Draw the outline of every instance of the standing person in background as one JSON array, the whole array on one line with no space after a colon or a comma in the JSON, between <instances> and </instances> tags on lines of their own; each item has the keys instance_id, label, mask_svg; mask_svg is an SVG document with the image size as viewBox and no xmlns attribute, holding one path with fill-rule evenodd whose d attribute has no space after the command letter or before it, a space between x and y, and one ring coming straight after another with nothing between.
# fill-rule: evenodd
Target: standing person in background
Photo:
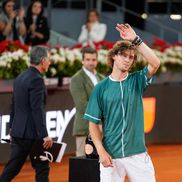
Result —
<instances>
[{"instance_id":1,"label":"standing person in background","mask_svg":"<svg viewBox=\"0 0 182 182\"><path fill-rule=\"evenodd\" d=\"M31 65L26 71L21 74L15 79L13 91L12 105L10 117L10 135L12 139L11 146L11 154L9 162L6 165L0 177L0 182L10 182L20 171L28 155L29 155L33 145L37 140L43 140L43 147L47 149L52 146L53 142L51 138L48 135L46 127L46 121L44 108L46 93L45 88L44 81L41 75L44 72L46 72L50 64L50 56L46 47L38 46L33 47L30 53L30 61ZM31 159L32 166L35 170L36 174L36 182L49 182L49 161L39 161Z\"/></svg>"},{"instance_id":2,"label":"standing person in background","mask_svg":"<svg viewBox=\"0 0 182 182\"><path fill-rule=\"evenodd\" d=\"M93 45L94 42L98 42L104 40L104 39L106 35L107 28L105 24L101 23L100 22L100 18L99 13L95 10L90 10L87 15L87 17L85 25L82 26L80 36L79 34L78 42L83 44L83 46L87 44L92 45Z\"/></svg>"},{"instance_id":3,"label":"standing person in background","mask_svg":"<svg viewBox=\"0 0 182 182\"><path fill-rule=\"evenodd\" d=\"M70 87L70 91L73 98L76 109L76 113L74 122L73 131L73 135L76 136L76 156L84 156L85 154L84 150L86 137L89 133L88 128L88 124L83 118L84 113L90 96L91 92L94 87L99 81L103 79L103 77L101 74L97 73L96 69L98 61L97 56L97 52L94 48L86 47L88 48L83 48L82 53L82 63L83 65L81 70L80 70L72 77Z\"/></svg>"},{"instance_id":4,"label":"standing person in background","mask_svg":"<svg viewBox=\"0 0 182 182\"><path fill-rule=\"evenodd\" d=\"M155 177L153 165L145 145L144 128L144 118L142 96L145 90L152 80L152 77L158 69L160 65L160 61L154 53L136 34L129 24L117 24L116 29L120 32L120 37L125 39L116 43L109 53L109 59L113 66L111 75L98 84L93 91L88 104L84 117L89 123L90 134L95 145L100 158L100 172L101 182L124 182L126 174L128 176L131 182L155 182ZM133 66L137 57L137 51L139 51L145 58L148 64L144 69L130 74L129 71ZM103 133L100 132L98 124L102 119Z\"/></svg>"},{"instance_id":5,"label":"standing person in background","mask_svg":"<svg viewBox=\"0 0 182 182\"><path fill-rule=\"evenodd\" d=\"M50 36L50 32L47 19L44 15L43 17L44 9L42 3L40 0L34 0L28 8L26 17L25 19L27 31L27 35L25 41L26 44L31 45L35 45L46 44L48 41Z\"/></svg>"},{"instance_id":6,"label":"standing person in background","mask_svg":"<svg viewBox=\"0 0 182 182\"><path fill-rule=\"evenodd\" d=\"M26 28L24 20L24 10L23 8L17 9L15 9L15 2L12 0L7 0L3 2L2 7L2 12L0 15L0 23L1 27L0 31L4 38L2 39L7 40L18 40L22 43L24 43L24 37L26 33Z\"/></svg>"}]
</instances>

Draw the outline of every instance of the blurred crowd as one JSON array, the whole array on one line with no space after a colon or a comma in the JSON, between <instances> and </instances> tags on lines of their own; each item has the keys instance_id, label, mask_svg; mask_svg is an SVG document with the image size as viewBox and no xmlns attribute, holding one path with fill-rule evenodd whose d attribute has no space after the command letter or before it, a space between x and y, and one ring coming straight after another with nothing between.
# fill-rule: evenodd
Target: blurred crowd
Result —
<instances>
[{"instance_id":1,"label":"blurred crowd","mask_svg":"<svg viewBox=\"0 0 182 182\"><path fill-rule=\"evenodd\" d=\"M0 16L0 40L18 40L22 43L25 43L29 45L33 45L44 44L48 41L50 36L50 32L47 19L43 14L44 12L44 8L41 1L37 0L32 1L30 5L28 7L26 11L21 7L19 7L19 8L15 6L15 1L13 0L7 0L2 3L2 10Z\"/></svg>"},{"instance_id":2,"label":"blurred crowd","mask_svg":"<svg viewBox=\"0 0 182 182\"><path fill-rule=\"evenodd\" d=\"M6 0L2 2L2 7L0 15L0 41L7 40L19 40L21 43L29 45L36 45L45 44L49 41L50 35L50 30L47 18L44 14L44 8L42 2L39 0L34 0L30 2L29 6L25 9L22 7L16 5L16 0ZM85 24L81 27L80 34L78 38L78 42L82 44L83 46L87 44L91 45L95 42L101 41L105 39L107 29L106 25L100 22L100 18L99 13L95 10L90 10L87 14L86 20Z\"/></svg>"}]
</instances>

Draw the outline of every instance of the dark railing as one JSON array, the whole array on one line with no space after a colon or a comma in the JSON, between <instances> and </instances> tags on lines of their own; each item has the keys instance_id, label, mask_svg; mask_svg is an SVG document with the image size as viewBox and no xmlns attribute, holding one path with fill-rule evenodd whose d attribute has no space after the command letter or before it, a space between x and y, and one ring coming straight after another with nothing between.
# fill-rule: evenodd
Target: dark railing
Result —
<instances>
[{"instance_id":1,"label":"dark railing","mask_svg":"<svg viewBox=\"0 0 182 182\"><path fill-rule=\"evenodd\" d=\"M125 13L128 13L134 16L145 20L145 22L148 22L157 27L159 30L157 33L160 38L165 39L165 35L168 34L173 34L174 37L178 37L176 41L181 42L182 40L182 33L179 31L166 25L165 25L159 21L151 17L150 18L149 9L149 5L154 2L149 0L145 1L144 14L140 14L130 10L125 7L126 1L127 0L122 0L120 1L120 5L108 0L43 0L43 3L47 6L48 10L48 16L51 27L51 15L52 7L62 6L62 7L70 9L70 8L79 7L86 10L90 9L95 8L100 12L102 12L103 6L104 4L110 7L110 9L114 9L117 13L122 13L123 18L124 20ZM166 14L171 14L173 7L176 3L182 4L180 0L161 0L154 3L166 3ZM21 0L18 1L20 5L25 5L25 1ZM31 2L30 0L27 0L26 3ZM155 34L157 34L153 32L149 33ZM109 19L110 19L108 15L107 17Z\"/></svg>"}]
</instances>

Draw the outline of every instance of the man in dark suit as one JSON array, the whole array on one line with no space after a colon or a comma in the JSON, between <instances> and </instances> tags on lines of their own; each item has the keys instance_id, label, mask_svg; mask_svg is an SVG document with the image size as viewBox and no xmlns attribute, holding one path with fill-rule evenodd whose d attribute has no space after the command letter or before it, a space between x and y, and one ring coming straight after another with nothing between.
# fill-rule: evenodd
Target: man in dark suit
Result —
<instances>
[{"instance_id":1,"label":"man in dark suit","mask_svg":"<svg viewBox=\"0 0 182 182\"><path fill-rule=\"evenodd\" d=\"M70 91L73 98L76 109L76 113L74 122L73 131L73 135L76 136L76 156L84 156L85 154L85 149L84 151L85 146L85 142L86 138L89 133L88 124L83 118L84 113L91 93L95 85L105 77L96 71L97 63L98 65L97 51L91 47L87 47L82 49L82 63L83 65L81 70L80 70L72 77L70 87Z\"/></svg>"},{"instance_id":2,"label":"man in dark suit","mask_svg":"<svg viewBox=\"0 0 182 182\"><path fill-rule=\"evenodd\" d=\"M31 150L33 145L36 140L42 139L44 140L43 145L44 148L48 148L52 146L53 142L51 138L48 135L46 127L46 123L44 107L46 93L43 79L40 73L46 72L48 68L50 63L48 49L42 46L36 46L32 48L30 55L30 60L31 66L24 72L18 76L15 80L14 84L14 88L12 100L12 107L10 117L10 133L12 141L11 142L11 154L10 159L6 165L0 177L0 182L9 182L18 174ZM36 174L36 182L49 182L49 161L39 161L31 159L32 166L35 170Z\"/></svg>"}]
</instances>

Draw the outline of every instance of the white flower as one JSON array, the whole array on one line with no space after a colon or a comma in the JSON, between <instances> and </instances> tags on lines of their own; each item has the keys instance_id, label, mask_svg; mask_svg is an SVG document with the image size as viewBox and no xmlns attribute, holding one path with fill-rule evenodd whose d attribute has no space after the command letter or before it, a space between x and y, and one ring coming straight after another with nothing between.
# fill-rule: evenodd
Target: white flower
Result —
<instances>
[{"instance_id":1,"label":"white flower","mask_svg":"<svg viewBox=\"0 0 182 182\"><path fill-rule=\"evenodd\" d=\"M61 56L65 57L65 49L61 47L60 47L58 52Z\"/></svg>"},{"instance_id":2,"label":"white flower","mask_svg":"<svg viewBox=\"0 0 182 182\"><path fill-rule=\"evenodd\" d=\"M57 71L53 66L51 69L50 67L51 76L55 76L57 72Z\"/></svg>"},{"instance_id":3,"label":"white flower","mask_svg":"<svg viewBox=\"0 0 182 182\"><path fill-rule=\"evenodd\" d=\"M72 50L73 52L73 54L75 58L75 60L80 60L81 62L82 58L82 54L80 49L76 48Z\"/></svg>"},{"instance_id":4,"label":"white flower","mask_svg":"<svg viewBox=\"0 0 182 182\"><path fill-rule=\"evenodd\" d=\"M6 61L0 59L0 67L6 67L7 63Z\"/></svg>"},{"instance_id":5,"label":"white flower","mask_svg":"<svg viewBox=\"0 0 182 182\"><path fill-rule=\"evenodd\" d=\"M53 47L50 51L51 54L56 54L57 52L58 51L54 48Z\"/></svg>"},{"instance_id":6,"label":"white flower","mask_svg":"<svg viewBox=\"0 0 182 182\"><path fill-rule=\"evenodd\" d=\"M59 62L61 59L60 55L56 53L57 54L51 55L50 59L55 63Z\"/></svg>"},{"instance_id":7,"label":"white flower","mask_svg":"<svg viewBox=\"0 0 182 182\"><path fill-rule=\"evenodd\" d=\"M66 59L72 62L75 60L75 56L73 51L67 48L65 50L65 55Z\"/></svg>"},{"instance_id":8,"label":"white flower","mask_svg":"<svg viewBox=\"0 0 182 182\"><path fill-rule=\"evenodd\" d=\"M167 72L167 68L164 66L161 67L161 72L163 73Z\"/></svg>"},{"instance_id":9,"label":"white flower","mask_svg":"<svg viewBox=\"0 0 182 182\"><path fill-rule=\"evenodd\" d=\"M99 50L98 53L98 58L99 62L104 63L102 64L107 64L108 56L108 50L101 49L103 50Z\"/></svg>"},{"instance_id":10,"label":"white flower","mask_svg":"<svg viewBox=\"0 0 182 182\"><path fill-rule=\"evenodd\" d=\"M25 61L28 67L29 65L30 67L30 57L26 54L24 55L23 55L22 59L25 60Z\"/></svg>"}]
</instances>

